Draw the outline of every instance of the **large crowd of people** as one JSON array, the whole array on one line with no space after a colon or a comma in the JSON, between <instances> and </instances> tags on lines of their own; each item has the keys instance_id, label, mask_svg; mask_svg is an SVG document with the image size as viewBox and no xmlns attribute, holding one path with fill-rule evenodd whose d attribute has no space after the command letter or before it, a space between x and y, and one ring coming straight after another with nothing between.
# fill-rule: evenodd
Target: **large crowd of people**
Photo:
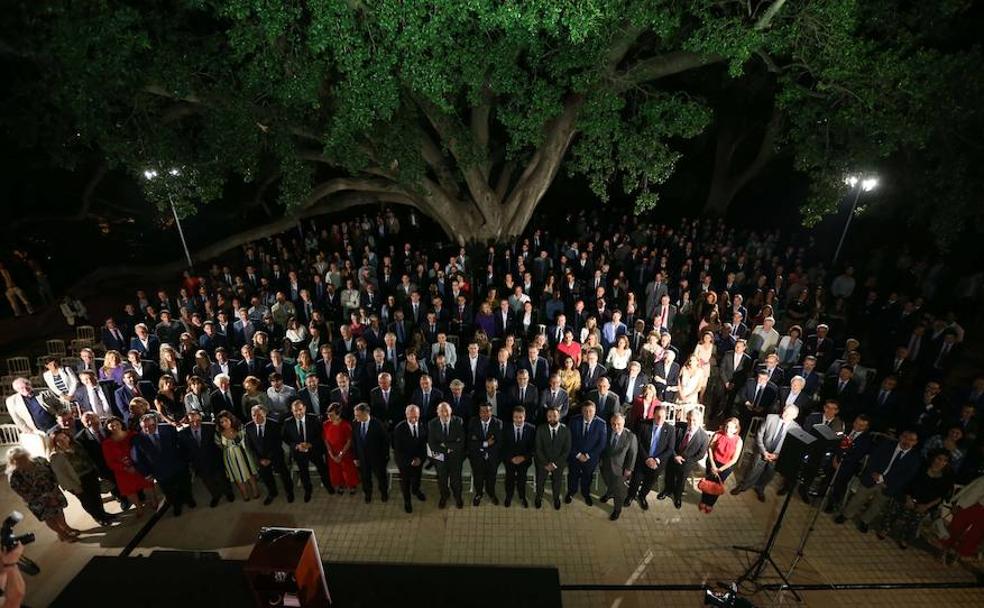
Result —
<instances>
[{"instance_id":1,"label":"large crowd of people","mask_svg":"<svg viewBox=\"0 0 984 608\"><path fill-rule=\"evenodd\" d=\"M63 489L77 496L93 519L108 526L117 518L104 512L99 492L109 488L124 508L157 508L159 490L176 515L196 505L191 482L201 481L214 508L223 500L258 500L295 499L296 478L307 502L313 494L312 470L326 492L388 501L393 460L405 511L424 499L421 477L436 475L440 508L464 506L463 476L473 487L471 503L542 508L546 495L555 510L574 500L612 502L611 520L633 505L648 510L651 491L681 509L689 478L702 477L699 513L710 514L743 456L747 461L731 494L752 490L763 502L789 429L825 425L840 437L839 447L818 466L825 487L800 486L806 500L822 500L835 519L908 546L924 518L937 515L957 484L966 485L941 547L965 557L976 553L984 526L981 485L984 462L979 409L984 406L984 375L967 384L948 385L965 337L957 313L967 303L937 298L939 274L925 264L898 264L893 279L859 273L851 263L829 271L807 246L775 230L734 230L719 221L685 220L674 226L572 213L555 231L536 226L515 243L473 250L436 241L417 221L387 211L327 225L311 222L298 231L243 246L236 256L169 284L135 292L100 328L99 349L84 349L71 364L49 357L41 387L17 377L7 406L23 440L8 456L8 476L34 513L69 543L78 535L65 521ZM783 479L778 493L796 485Z\"/></svg>"}]
</instances>

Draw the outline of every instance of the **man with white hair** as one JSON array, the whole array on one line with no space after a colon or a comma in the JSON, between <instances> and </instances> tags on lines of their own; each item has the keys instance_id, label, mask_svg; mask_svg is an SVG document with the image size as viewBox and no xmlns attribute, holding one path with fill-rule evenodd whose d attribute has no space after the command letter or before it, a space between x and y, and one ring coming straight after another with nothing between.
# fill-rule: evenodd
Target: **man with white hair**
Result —
<instances>
[{"instance_id":1,"label":"man with white hair","mask_svg":"<svg viewBox=\"0 0 984 608\"><path fill-rule=\"evenodd\" d=\"M758 457L749 472L738 486L730 492L735 495L753 487L760 503L765 501L764 489L772 479L782 446L789 430L794 427L799 427L795 420L799 413L799 408L794 405L784 407L781 414L769 414L760 426L756 436L756 441Z\"/></svg>"},{"instance_id":2,"label":"man with white hair","mask_svg":"<svg viewBox=\"0 0 984 608\"><path fill-rule=\"evenodd\" d=\"M7 410L20 435L21 445L30 452L32 457L42 456L46 455L46 447L45 436L48 431L57 425L57 416L67 408L56 395L48 390L36 391L29 380L23 377L18 377L11 383L15 393L6 399Z\"/></svg>"}]
</instances>

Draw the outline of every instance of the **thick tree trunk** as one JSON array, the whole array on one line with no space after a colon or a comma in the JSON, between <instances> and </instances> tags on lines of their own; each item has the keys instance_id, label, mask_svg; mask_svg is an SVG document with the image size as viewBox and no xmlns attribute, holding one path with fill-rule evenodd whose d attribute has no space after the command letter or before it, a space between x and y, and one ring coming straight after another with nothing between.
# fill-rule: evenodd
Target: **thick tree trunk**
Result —
<instances>
[{"instance_id":1,"label":"thick tree trunk","mask_svg":"<svg viewBox=\"0 0 984 608\"><path fill-rule=\"evenodd\" d=\"M708 194L703 211L704 215L720 217L726 214L735 196L753 179L761 173L764 168L776 155L776 140L781 128L782 118L780 111L775 110L766 126L755 158L742 170L735 172L734 163L735 152L746 135L736 133L725 126L720 129L716 144L714 169Z\"/></svg>"}]
</instances>

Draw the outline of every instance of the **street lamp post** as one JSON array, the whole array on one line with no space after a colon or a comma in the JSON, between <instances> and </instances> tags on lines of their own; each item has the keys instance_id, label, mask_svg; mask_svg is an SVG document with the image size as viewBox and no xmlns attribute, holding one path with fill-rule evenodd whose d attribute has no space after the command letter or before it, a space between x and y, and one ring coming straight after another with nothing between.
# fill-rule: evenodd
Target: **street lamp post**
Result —
<instances>
[{"instance_id":1,"label":"street lamp post","mask_svg":"<svg viewBox=\"0 0 984 608\"><path fill-rule=\"evenodd\" d=\"M169 201L181 242L185 253L187 264L189 269L193 269L193 264L189 249L186 241L181 222L176 210L171 191L166 181L164 185ZM156 170L151 169L143 171L146 179L151 180L156 179L159 175ZM170 175L176 177L180 175L180 171L176 168L171 168L168 172Z\"/></svg>"},{"instance_id":2,"label":"street lamp post","mask_svg":"<svg viewBox=\"0 0 984 608\"><path fill-rule=\"evenodd\" d=\"M863 178L852 175L844 178L844 183L849 186L854 190L854 198L837 247L833 259L832 266L836 266L842 248L857 207L862 192L868 192L874 189L878 186L878 179L875 177L867 177Z\"/></svg>"}]
</instances>

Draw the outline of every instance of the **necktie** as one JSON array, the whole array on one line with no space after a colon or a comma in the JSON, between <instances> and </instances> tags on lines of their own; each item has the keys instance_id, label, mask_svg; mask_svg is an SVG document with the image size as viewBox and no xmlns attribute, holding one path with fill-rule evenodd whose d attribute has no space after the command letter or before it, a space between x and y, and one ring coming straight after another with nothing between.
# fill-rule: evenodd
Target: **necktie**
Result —
<instances>
[{"instance_id":1,"label":"necktie","mask_svg":"<svg viewBox=\"0 0 984 608\"><path fill-rule=\"evenodd\" d=\"M555 440L556 436L556 428L551 428L551 441Z\"/></svg>"},{"instance_id":2,"label":"necktie","mask_svg":"<svg viewBox=\"0 0 984 608\"><path fill-rule=\"evenodd\" d=\"M661 427L654 427L653 430L652 436L650 453L650 457L655 457L657 453L657 449L661 430Z\"/></svg>"},{"instance_id":3,"label":"necktie","mask_svg":"<svg viewBox=\"0 0 984 608\"><path fill-rule=\"evenodd\" d=\"M417 426L415 423L411 425L411 433L413 438L416 439L417 437Z\"/></svg>"},{"instance_id":4,"label":"necktie","mask_svg":"<svg viewBox=\"0 0 984 608\"><path fill-rule=\"evenodd\" d=\"M428 411L429 393L430 392L424 392L423 395L422 402L422 406L423 410L425 413Z\"/></svg>"},{"instance_id":5,"label":"necktie","mask_svg":"<svg viewBox=\"0 0 984 608\"><path fill-rule=\"evenodd\" d=\"M782 436L785 424L782 420L780 422L774 434L770 443L773 453L778 447L778 445Z\"/></svg>"},{"instance_id":6,"label":"necktie","mask_svg":"<svg viewBox=\"0 0 984 608\"><path fill-rule=\"evenodd\" d=\"M302 419L298 419L297 424L297 429L299 437L303 442L305 436L304 433L303 421Z\"/></svg>"},{"instance_id":7,"label":"necktie","mask_svg":"<svg viewBox=\"0 0 984 608\"><path fill-rule=\"evenodd\" d=\"M587 435L589 428L589 424L586 420L585 424L584 422L583 435Z\"/></svg>"},{"instance_id":8,"label":"necktie","mask_svg":"<svg viewBox=\"0 0 984 608\"><path fill-rule=\"evenodd\" d=\"M448 435L448 424L447 422L444 422L442 423L443 427L443 431L446 438Z\"/></svg>"},{"instance_id":9,"label":"necktie","mask_svg":"<svg viewBox=\"0 0 984 608\"><path fill-rule=\"evenodd\" d=\"M692 436L692 431L688 430L680 444L677 451L679 455L683 454L688 446Z\"/></svg>"},{"instance_id":10,"label":"necktie","mask_svg":"<svg viewBox=\"0 0 984 608\"><path fill-rule=\"evenodd\" d=\"M753 405L757 406L759 403L760 397L762 392L762 388L761 386L757 386L755 394L753 401Z\"/></svg>"},{"instance_id":11,"label":"necktie","mask_svg":"<svg viewBox=\"0 0 984 608\"><path fill-rule=\"evenodd\" d=\"M506 367L504 363L502 366L501 364L501 377L504 379L506 375Z\"/></svg>"},{"instance_id":12,"label":"necktie","mask_svg":"<svg viewBox=\"0 0 984 608\"><path fill-rule=\"evenodd\" d=\"M200 429L198 428L193 428L193 433L196 443L199 447L201 446L201 442Z\"/></svg>"},{"instance_id":13,"label":"necktie","mask_svg":"<svg viewBox=\"0 0 984 608\"><path fill-rule=\"evenodd\" d=\"M258 440L261 441L263 440L264 429L264 425L259 425L257 428L257 432Z\"/></svg>"},{"instance_id":14,"label":"necktie","mask_svg":"<svg viewBox=\"0 0 984 608\"><path fill-rule=\"evenodd\" d=\"M364 421L366 422L362 422L361 429L361 435L364 440L367 434L368 422L369 421Z\"/></svg>"},{"instance_id":15,"label":"necktie","mask_svg":"<svg viewBox=\"0 0 984 608\"><path fill-rule=\"evenodd\" d=\"M525 402L525 390L526 390L525 386L520 388L520 402L523 403Z\"/></svg>"},{"instance_id":16,"label":"necktie","mask_svg":"<svg viewBox=\"0 0 984 608\"><path fill-rule=\"evenodd\" d=\"M483 437L487 437L488 435L488 422L484 420L482 424L483 428Z\"/></svg>"},{"instance_id":17,"label":"necktie","mask_svg":"<svg viewBox=\"0 0 984 608\"><path fill-rule=\"evenodd\" d=\"M904 457L907 452L903 452L900 448L896 448L895 452L887 467L886 467L882 473L883 477L887 476L890 471L894 465L897 461Z\"/></svg>"},{"instance_id":18,"label":"necktie","mask_svg":"<svg viewBox=\"0 0 984 608\"><path fill-rule=\"evenodd\" d=\"M878 401L879 405L884 405L885 402L887 397L887 391L885 390L881 390L879 394L879 398Z\"/></svg>"},{"instance_id":19,"label":"necktie","mask_svg":"<svg viewBox=\"0 0 984 608\"><path fill-rule=\"evenodd\" d=\"M514 427L515 433L516 442L519 443L521 439L521 427Z\"/></svg>"}]
</instances>

